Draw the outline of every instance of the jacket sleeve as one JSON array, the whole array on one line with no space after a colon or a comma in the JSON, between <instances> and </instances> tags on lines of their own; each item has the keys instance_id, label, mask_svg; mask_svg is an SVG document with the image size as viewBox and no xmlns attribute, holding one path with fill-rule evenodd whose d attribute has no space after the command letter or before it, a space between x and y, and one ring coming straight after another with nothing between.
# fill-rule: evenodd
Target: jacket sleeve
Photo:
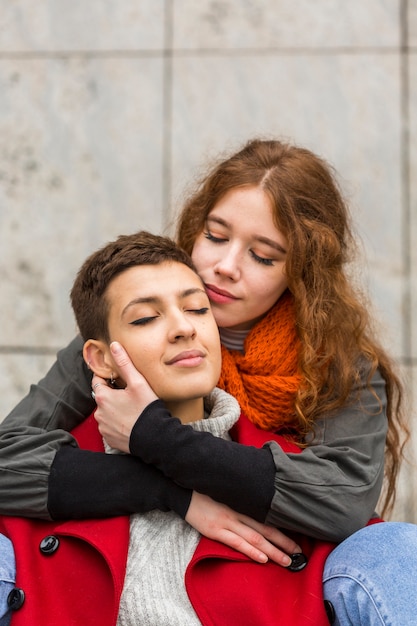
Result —
<instances>
[{"instance_id":1,"label":"jacket sleeve","mask_svg":"<svg viewBox=\"0 0 417 626\"><path fill-rule=\"evenodd\" d=\"M385 382L378 371L372 379L372 390L362 386L359 398L335 415L318 421L309 446L300 455L286 454L273 442L268 444L273 455L276 468L274 497L266 520L269 524L290 528L296 523L297 529L320 538L340 541L365 525L374 513L381 491L384 474L384 462L387 427Z\"/></svg>"},{"instance_id":2,"label":"jacket sleeve","mask_svg":"<svg viewBox=\"0 0 417 626\"><path fill-rule=\"evenodd\" d=\"M58 353L57 361L45 377L36 385L32 385L28 394L6 418L0 426L0 514L51 519L103 517L147 511L156 508L163 510L174 510L184 517L188 508L191 497L191 491L183 489L169 480L154 468L147 466L139 460L120 455L108 455L80 449L70 431L96 408L91 395L91 373L85 365L82 355L83 341L78 337L66 348Z\"/></svg>"},{"instance_id":3,"label":"jacket sleeve","mask_svg":"<svg viewBox=\"0 0 417 626\"><path fill-rule=\"evenodd\" d=\"M222 440L209 434L195 431L169 415L159 400L147 407L135 424L130 439L131 453L154 465L182 486L200 491L246 514L277 527L301 532L320 539L340 541L365 525L372 516L380 493L384 470L384 454L387 423L385 412L386 400L384 381L378 371L373 378L371 391L363 383L355 400L337 414L319 421L308 447L298 454L284 453L277 443L271 441L261 449Z\"/></svg>"},{"instance_id":4,"label":"jacket sleeve","mask_svg":"<svg viewBox=\"0 0 417 626\"><path fill-rule=\"evenodd\" d=\"M64 349L58 353L57 360L45 377L37 384L31 386L28 394L11 412L0 425L0 512L9 515L22 515L49 519L47 505L49 472L56 453L63 445L77 446L69 431L93 411L94 403L91 397L91 373L85 365L82 355L83 340L78 336Z\"/></svg>"}]
</instances>

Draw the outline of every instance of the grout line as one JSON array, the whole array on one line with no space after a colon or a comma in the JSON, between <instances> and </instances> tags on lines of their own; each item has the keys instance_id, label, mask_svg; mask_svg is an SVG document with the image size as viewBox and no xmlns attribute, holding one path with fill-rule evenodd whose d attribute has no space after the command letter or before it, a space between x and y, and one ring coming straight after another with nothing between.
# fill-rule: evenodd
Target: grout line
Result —
<instances>
[{"instance_id":1,"label":"grout line","mask_svg":"<svg viewBox=\"0 0 417 626\"><path fill-rule=\"evenodd\" d=\"M63 348L65 344L53 347L43 346L5 345L0 345L0 354L5 355L44 356L54 355ZM411 367L417 366L417 357L405 356L407 357L394 357L399 365Z\"/></svg>"},{"instance_id":2,"label":"grout line","mask_svg":"<svg viewBox=\"0 0 417 626\"><path fill-rule=\"evenodd\" d=\"M411 285L411 218L410 195L410 140L409 123L410 119L409 102L409 55L408 40L409 36L408 29L408 0L401 0L400 7L400 33L401 39L400 72L401 88L400 92L401 104L401 163L403 196L402 219L402 261L404 273L403 294L403 326L402 351L406 361L412 353Z\"/></svg>"},{"instance_id":3,"label":"grout line","mask_svg":"<svg viewBox=\"0 0 417 626\"><path fill-rule=\"evenodd\" d=\"M148 58L159 58L163 56L163 50L158 49L154 50L147 49L137 50L130 50L111 49L107 50L89 50L73 50L51 51L42 50L40 51L12 51L8 52L0 51L0 60L21 60L66 59L72 57L93 58L103 59L116 57L125 58L139 58L143 57Z\"/></svg>"},{"instance_id":4,"label":"grout line","mask_svg":"<svg viewBox=\"0 0 417 626\"><path fill-rule=\"evenodd\" d=\"M127 58L153 57L158 58L164 57L168 55L174 57L207 56L221 57L226 56L263 56L267 55L300 56L309 55L318 56L335 55L335 54L356 56L370 54L393 54L398 52L398 46L381 46L367 47L363 46L305 47L296 48L292 47L242 48L194 48L186 49L182 48L174 49L172 45L172 30L173 26L172 7L172 0L165 0L166 4L165 19L165 40L163 49L143 49L133 50L119 49L97 50L73 50L51 51L46 50L30 51L21 50L9 51L0 51L0 60L34 60L67 58L78 56L88 58L112 58L116 57ZM417 54L417 46L408 46L408 53Z\"/></svg>"},{"instance_id":5,"label":"grout line","mask_svg":"<svg viewBox=\"0 0 417 626\"><path fill-rule=\"evenodd\" d=\"M11 346L3 345L5 346L0 345L0 354L16 355L17 354L29 356L34 355L40 356L45 355L56 355L57 352L62 349L63 346L59 347L32 346L9 345Z\"/></svg>"},{"instance_id":6,"label":"grout line","mask_svg":"<svg viewBox=\"0 0 417 626\"><path fill-rule=\"evenodd\" d=\"M162 225L164 229L168 222L170 214L170 204L172 181L171 161L172 151L172 83L173 79L172 56L173 30L173 19L172 0L165 0L164 25L163 86L163 118L162 122L163 126L162 153Z\"/></svg>"},{"instance_id":7,"label":"grout line","mask_svg":"<svg viewBox=\"0 0 417 626\"><path fill-rule=\"evenodd\" d=\"M409 366L409 384L413 389L414 370L417 360L412 358L412 333L411 290L411 207L410 186L411 182L410 159L410 137L409 124L410 120L409 61L409 50L408 43L409 39L408 24L408 0L401 0L400 5L401 49L400 61L401 65L401 161L403 196L402 219L402 257L404 272L404 280L402 306L403 310L403 335L402 339L403 365ZM412 466L408 465L404 474L407 485L407 495L405 499L404 508L405 520L415 520L415 498L409 497L413 492L415 485L415 480Z\"/></svg>"},{"instance_id":8,"label":"grout line","mask_svg":"<svg viewBox=\"0 0 417 626\"><path fill-rule=\"evenodd\" d=\"M408 357L398 357L396 360L400 365L408 367L413 367L417 366L417 357L414 357L410 356Z\"/></svg>"}]
</instances>

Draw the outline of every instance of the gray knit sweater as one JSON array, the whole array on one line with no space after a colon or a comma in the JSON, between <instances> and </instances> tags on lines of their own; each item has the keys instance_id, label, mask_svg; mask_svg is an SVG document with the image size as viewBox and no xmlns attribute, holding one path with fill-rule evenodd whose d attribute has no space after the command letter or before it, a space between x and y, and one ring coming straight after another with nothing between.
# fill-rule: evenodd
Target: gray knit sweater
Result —
<instances>
[{"instance_id":1,"label":"gray knit sweater","mask_svg":"<svg viewBox=\"0 0 417 626\"><path fill-rule=\"evenodd\" d=\"M200 622L188 598L184 583L185 572L199 541L200 534L174 512L163 512L155 510L145 514L131 515L129 548L125 581L120 604L117 626L199 626ZM216 388L205 400L206 419L189 424L196 430L210 432L215 436L230 439L228 432L239 418L240 412L239 405L233 397L221 390ZM106 445L106 452L115 452Z\"/></svg>"}]
</instances>

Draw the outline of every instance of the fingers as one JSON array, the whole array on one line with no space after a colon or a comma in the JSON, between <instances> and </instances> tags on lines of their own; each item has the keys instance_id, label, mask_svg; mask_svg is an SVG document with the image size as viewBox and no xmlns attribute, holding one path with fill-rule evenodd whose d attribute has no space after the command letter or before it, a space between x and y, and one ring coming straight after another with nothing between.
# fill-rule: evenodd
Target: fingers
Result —
<instances>
[{"instance_id":1,"label":"fingers","mask_svg":"<svg viewBox=\"0 0 417 626\"><path fill-rule=\"evenodd\" d=\"M96 397L99 392L99 387L104 386L102 387L106 387L107 385L106 380L95 374L94 373L92 380L92 389L91 394L92 398L96 401L97 399Z\"/></svg>"},{"instance_id":2,"label":"fingers","mask_svg":"<svg viewBox=\"0 0 417 626\"><path fill-rule=\"evenodd\" d=\"M258 526L259 530L247 526L246 519L230 530L232 534L231 539L235 545L231 546L255 560L259 562L264 562L271 560L281 566L286 567L290 566L292 562L291 555L295 553L301 552L301 550L295 542L277 529L260 524L258 524L252 520L249 521Z\"/></svg>"},{"instance_id":3,"label":"fingers","mask_svg":"<svg viewBox=\"0 0 417 626\"><path fill-rule=\"evenodd\" d=\"M297 543L275 528L257 522L246 516L237 513L225 505L216 502L207 496L194 492L186 515L185 520L202 534L210 538L225 544L255 561L261 563L266 563L269 559L281 566L287 567L292 565L293 559L289 556L301 551Z\"/></svg>"},{"instance_id":4,"label":"fingers","mask_svg":"<svg viewBox=\"0 0 417 626\"><path fill-rule=\"evenodd\" d=\"M277 546L288 554L294 554L302 551L301 550L300 546L292 539L276 528L265 524L262 524L246 516L241 515L240 520L255 532L254 541L256 540L256 534L271 543Z\"/></svg>"},{"instance_id":5,"label":"fingers","mask_svg":"<svg viewBox=\"0 0 417 626\"><path fill-rule=\"evenodd\" d=\"M260 534L243 524L234 530L228 529L224 529L221 541L255 561L261 563L265 563L270 560L283 567L291 566L292 560L288 553L272 544Z\"/></svg>"},{"instance_id":6,"label":"fingers","mask_svg":"<svg viewBox=\"0 0 417 626\"><path fill-rule=\"evenodd\" d=\"M266 563L268 560L268 555L257 548L250 543L250 542L243 539L242 534L236 534L231 531L225 529L222 538L218 540L230 547L243 554L252 560L259 563ZM282 556L285 557L284 553Z\"/></svg>"},{"instance_id":7,"label":"fingers","mask_svg":"<svg viewBox=\"0 0 417 626\"><path fill-rule=\"evenodd\" d=\"M91 386L92 384L92 388L94 391L96 387L101 384L103 385L107 385L107 383L105 379L94 373L93 376Z\"/></svg>"},{"instance_id":8,"label":"fingers","mask_svg":"<svg viewBox=\"0 0 417 626\"><path fill-rule=\"evenodd\" d=\"M224 529L224 535L221 541L230 547L245 555L255 561L261 563L266 563L269 559L281 566L286 567L291 564L291 558L284 552L274 546L259 535L250 534L245 538L248 527L242 525L236 532Z\"/></svg>"}]
</instances>

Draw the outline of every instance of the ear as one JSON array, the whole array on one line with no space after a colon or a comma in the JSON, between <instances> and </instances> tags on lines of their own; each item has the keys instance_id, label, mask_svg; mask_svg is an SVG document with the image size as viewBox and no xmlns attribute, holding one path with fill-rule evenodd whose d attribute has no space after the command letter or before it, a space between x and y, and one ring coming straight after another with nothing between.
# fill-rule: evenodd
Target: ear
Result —
<instances>
[{"instance_id":1,"label":"ear","mask_svg":"<svg viewBox=\"0 0 417 626\"><path fill-rule=\"evenodd\" d=\"M99 376L106 379L109 379L113 377L114 367L109 346L104 341L88 339L84 344L83 353L84 359L92 371Z\"/></svg>"}]
</instances>

